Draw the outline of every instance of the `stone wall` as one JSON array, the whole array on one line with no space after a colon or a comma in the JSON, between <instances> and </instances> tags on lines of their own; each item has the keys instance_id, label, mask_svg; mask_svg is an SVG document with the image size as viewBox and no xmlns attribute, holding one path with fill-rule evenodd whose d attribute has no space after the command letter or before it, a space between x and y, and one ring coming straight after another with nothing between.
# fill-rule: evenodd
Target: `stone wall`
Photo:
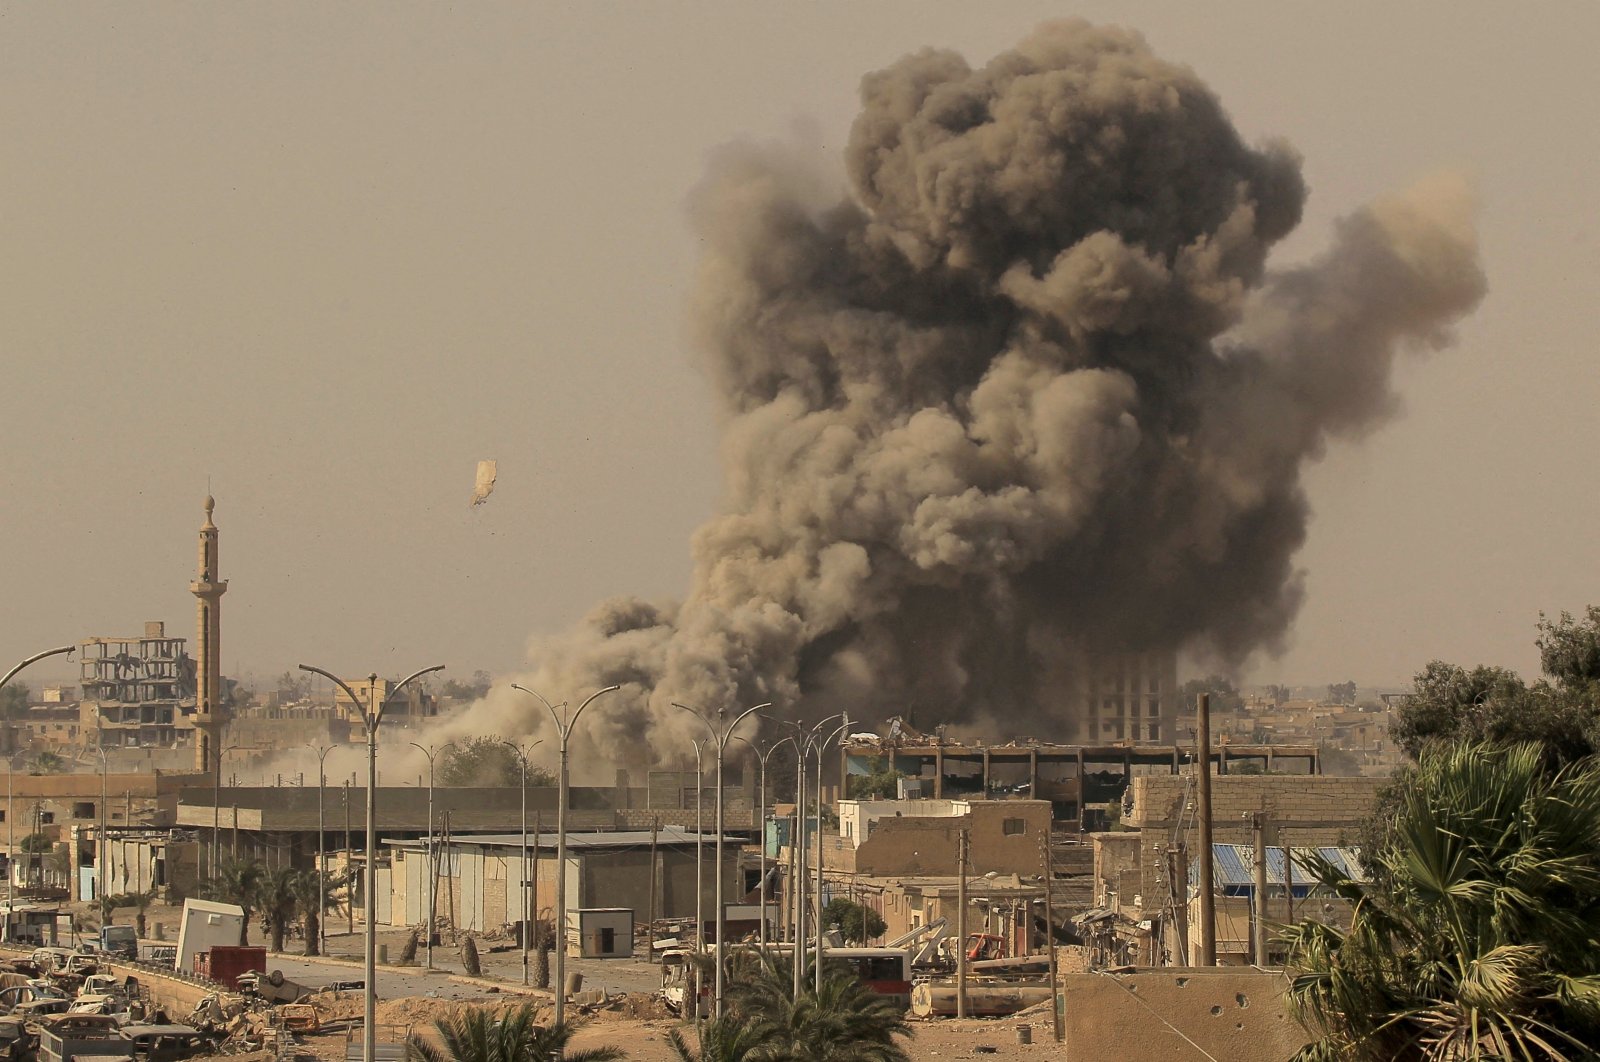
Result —
<instances>
[{"instance_id":1,"label":"stone wall","mask_svg":"<svg viewBox=\"0 0 1600 1062\"><path fill-rule=\"evenodd\" d=\"M1283 974L1261 971L1190 969L1145 970L1118 974L1063 974L1065 1057L1100 1062L1148 1062L1153 1059L1210 1057L1236 1062L1283 1062L1309 1039L1307 1032L1289 1015L1283 998L1288 981Z\"/></svg>"},{"instance_id":2,"label":"stone wall","mask_svg":"<svg viewBox=\"0 0 1600 1062\"><path fill-rule=\"evenodd\" d=\"M1233 775L1212 777L1213 839L1219 843L1252 843L1250 812L1266 811L1276 826L1292 830L1291 842L1296 845L1332 845L1352 843L1362 821L1371 812L1382 780L1356 777L1267 775ZM1195 801L1193 781L1182 776L1156 775L1135 778L1132 784L1133 810L1126 823L1134 829L1170 832L1180 819L1186 827L1194 821L1194 811L1185 806ZM1269 836L1268 843L1281 843Z\"/></svg>"}]
</instances>

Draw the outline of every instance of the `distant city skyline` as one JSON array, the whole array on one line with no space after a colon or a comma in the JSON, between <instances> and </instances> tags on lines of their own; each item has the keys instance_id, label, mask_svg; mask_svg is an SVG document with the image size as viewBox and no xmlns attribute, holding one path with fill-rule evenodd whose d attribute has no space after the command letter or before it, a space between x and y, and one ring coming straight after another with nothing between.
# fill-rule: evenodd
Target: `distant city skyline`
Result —
<instances>
[{"instance_id":1,"label":"distant city skyline","mask_svg":"<svg viewBox=\"0 0 1600 1062\"><path fill-rule=\"evenodd\" d=\"M0 157L7 177L0 338L10 371L0 428L8 609L0 616L0 664L87 636L133 634L155 618L194 643L193 540L204 496L214 493L227 600L222 673L269 679L303 661L355 676L446 664L445 679L523 671L530 637L559 632L614 595L674 599L689 587L691 534L719 508L722 444L701 354L682 325L697 254L683 205L719 144L795 139L836 170L862 75L924 46L951 47L980 63L1048 17L1072 14L1141 31L1163 57L1193 66L1252 140L1283 136L1302 154L1311 195L1304 222L1273 262L1302 262L1330 243L1333 219L1439 168L1463 171L1474 183L1489 295L1445 352L1398 368L1403 414L1362 441L1332 446L1306 479L1313 519L1299 555L1307 595L1281 659L1252 659L1242 683L1402 685L1432 658L1537 672L1536 620L1600 601L1599 376L1592 367L1592 292L1600 274L1600 218L1589 176L1600 168L1600 130L1581 120L1600 8L1557 2L1530 18L1507 9L1441 10L1360 3L1312 12L1259 1L1206 11L1169 3L843 5L767 8L728 3L556 7L399 5L384 12L310 4L212 8L94 4L14 8L0 43ZM18 676L32 688L72 680L77 668L47 661ZM478 460L499 461L495 494L469 507Z\"/></svg>"}]
</instances>

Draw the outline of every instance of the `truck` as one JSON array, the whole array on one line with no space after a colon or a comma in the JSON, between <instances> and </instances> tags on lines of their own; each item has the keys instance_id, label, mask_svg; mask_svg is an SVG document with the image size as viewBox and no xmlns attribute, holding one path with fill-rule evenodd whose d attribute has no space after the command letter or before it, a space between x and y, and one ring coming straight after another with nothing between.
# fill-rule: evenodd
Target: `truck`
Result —
<instances>
[{"instance_id":1,"label":"truck","mask_svg":"<svg viewBox=\"0 0 1600 1062\"><path fill-rule=\"evenodd\" d=\"M137 959L138 941L134 926L120 925L108 925L101 928L98 935L97 946L101 952L117 957L129 959Z\"/></svg>"}]
</instances>

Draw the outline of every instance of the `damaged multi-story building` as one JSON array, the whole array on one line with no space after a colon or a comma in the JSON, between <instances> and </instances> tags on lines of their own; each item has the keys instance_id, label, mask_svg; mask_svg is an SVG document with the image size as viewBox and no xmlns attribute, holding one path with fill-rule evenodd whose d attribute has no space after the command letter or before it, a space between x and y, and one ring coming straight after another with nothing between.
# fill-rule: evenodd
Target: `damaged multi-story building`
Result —
<instances>
[{"instance_id":1,"label":"damaged multi-story building","mask_svg":"<svg viewBox=\"0 0 1600 1062\"><path fill-rule=\"evenodd\" d=\"M193 743L196 677L195 661L187 654L185 638L167 636L162 621L149 621L142 636L88 638L79 643L81 699L79 724L87 743L109 748L122 747L169 748Z\"/></svg>"}]
</instances>

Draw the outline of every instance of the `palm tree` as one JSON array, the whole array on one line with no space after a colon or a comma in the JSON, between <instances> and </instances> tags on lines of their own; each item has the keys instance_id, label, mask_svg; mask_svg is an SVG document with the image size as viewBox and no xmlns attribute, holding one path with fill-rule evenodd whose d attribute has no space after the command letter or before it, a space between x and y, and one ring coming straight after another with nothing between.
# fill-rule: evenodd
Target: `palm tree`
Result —
<instances>
[{"instance_id":1,"label":"palm tree","mask_svg":"<svg viewBox=\"0 0 1600 1062\"><path fill-rule=\"evenodd\" d=\"M201 890L203 898L221 902L232 903L242 908L244 916L241 926L239 945L248 946L248 932L253 912L259 907L261 884L266 874L262 864L253 860L228 860L218 867L215 875L203 884Z\"/></svg>"},{"instance_id":2,"label":"palm tree","mask_svg":"<svg viewBox=\"0 0 1600 1062\"><path fill-rule=\"evenodd\" d=\"M298 909L297 880L302 872L286 867L265 872L262 876L258 888L258 905L270 936L270 951L282 952L288 927L293 920Z\"/></svg>"},{"instance_id":3,"label":"palm tree","mask_svg":"<svg viewBox=\"0 0 1600 1062\"><path fill-rule=\"evenodd\" d=\"M408 1045L408 1057L414 1062L614 1062L627 1057L620 1049L609 1046L569 1052L568 1045L578 1026L569 1022L557 1028L547 1028L534 1024L535 1005L527 1003L498 1017L488 1008L468 1007L439 1019L434 1023L441 1043L439 1047L413 1036Z\"/></svg>"},{"instance_id":4,"label":"palm tree","mask_svg":"<svg viewBox=\"0 0 1600 1062\"><path fill-rule=\"evenodd\" d=\"M815 990L813 974L803 975L800 997L793 995L792 968L786 959L771 951L743 953L728 997L733 1017L766 1031L760 1050L774 1058L804 1058L811 1062L909 1062L909 1056L895 1037L913 1035L902 1010L894 1001L871 992L843 963L825 963L820 994Z\"/></svg>"},{"instance_id":5,"label":"palm tree","mask_svg":"<svg viewBox=\"0 0 1600 1062\"><path fill-rule=\"evenodd\" d=\"M321 921L322 915L327 910L338 911L341 905L336 893L345 883L344 875L331 872L324 874L315 868L294 872L290 885L295 907L301 917L305 940L304 955L315 956L319 954Z\"/></svg>"},{"instance_id":6,"label":"palm tree","mask_svg":"<svg viewBox=\"0 0 1600 1062\"><path fill-rule=\"evenodd\" d=\"M1312 860L1315 881L1350 902L1354 911L1348 932L1310 921L1285 932L1293 974L1288 1001L1300 1020L1319 1037L1296 1056L1301 1060L1440 1060L1513 1059L1535 1062L1593 1059L1600 1035L1600 843L1600 763L1591 758L1552 768L1536 746L1455 745L1426 749L1401 794L1376 859L1381 885L1358 883L1327 861Z\"/></svg>"},{"instance_id":7,"label":"palm tree","mask_svg":"<svg viewBox=\"0 0 1600 1062\"><path fill-rule=\"evenodd\" d=\"M669 1042L680 1062L740 1062L773 1059L779 1057L771 1052L772 1032L770 1027L734 1015L699 1023L696 1047L692 1048L677 1029L668 1029Z\"/></svg>"}]
</instances>

